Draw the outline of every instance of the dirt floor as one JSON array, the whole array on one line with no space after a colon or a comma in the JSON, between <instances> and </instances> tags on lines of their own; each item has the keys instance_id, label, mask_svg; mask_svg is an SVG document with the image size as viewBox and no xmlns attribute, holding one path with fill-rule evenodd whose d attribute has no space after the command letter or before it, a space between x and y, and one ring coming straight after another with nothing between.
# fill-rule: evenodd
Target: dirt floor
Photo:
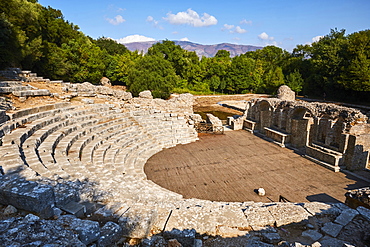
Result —
<instances>
[{"instance_id":1,"label":"dirt floor","mask_svg":"<svg viewBox=\"0 0 370 247\"><path fill-rule=\"evenodd\" d=\"M346 174L333 172L306 159L286 148L282 148L272 143L266 141L244 130L225 132L225 135L201 135L199 141L184 145L180 145L160 152L151 157L145 166L145 172L150 180L170 190L181 194L186 198L196 198L217 201L260 201L265 202L278 201L280 194L292 202L320 201L325 202L344 202L344 195L347 190L369 186L366 182ZM266 191L266 197L259 197L253 190L263 187Z\"/></svg>"},{"instance_id":2,"label":"dirt floor","mask_svg":"<svg viewBox=\"0 0 370 247\"><path fill-rule=\"evenodd\" d=\"M246 101L259 97L267 97L267 95L248 94L244 94L242 95L213 95L199 96L195 96L194 105L194 112L204 112L217 111L221 111L237 115L243 114L239 111L238 111L228 108L226 108L216 103L223 101L236 100L234 101L246 100Z\"/></svg>"}]
</instances>

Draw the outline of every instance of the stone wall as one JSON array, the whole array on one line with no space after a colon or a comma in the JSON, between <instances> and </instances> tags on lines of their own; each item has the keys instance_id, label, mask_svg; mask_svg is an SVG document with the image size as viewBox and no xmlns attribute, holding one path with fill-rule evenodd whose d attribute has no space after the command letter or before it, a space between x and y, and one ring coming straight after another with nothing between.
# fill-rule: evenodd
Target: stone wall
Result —
<instances>
[{"instance_id":1,"label":"stone wall","mask_svg":"<svg viewBox=\"0 0 370 247\"><path fill-rule=\"evenodd\" d=\"M249 101L245 113L241 118L234 120L234 129L249 128L252 122L253 124L255 133L270 137L276 142L283 146L287 145L298 150L319 163L335 171L339 171L342 167L349 170L360 170L369 167L370 135L369 136L370 125L367 123L368 117L360 111L352 108L344 107L333 104L317 103L311 103L300 101L289 101L272 98L269 99L263 98Z\"/></svg>"}]
</instances>

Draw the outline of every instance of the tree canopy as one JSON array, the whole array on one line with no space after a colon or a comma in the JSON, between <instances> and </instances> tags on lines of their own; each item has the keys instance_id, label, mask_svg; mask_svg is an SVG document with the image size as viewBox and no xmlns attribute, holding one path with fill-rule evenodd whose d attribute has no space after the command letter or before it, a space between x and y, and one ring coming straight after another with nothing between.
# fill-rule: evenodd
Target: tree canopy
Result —
<instances>
[{"instance_id":1,"label":"tree canopy","mask_svg":"<svg viewBox=\"0 0 370 247\"><path fill-rule=\"evenodd\" d=\"M265 93L274 94L279 86L285 84L289 86L297 93L320 97L325 93L329 99L352 100L370 101L370 30L365 30L346 35L345 30L334 29L320 40L311 44L299 45L290 53L276 46L267 46L259 50L231 57L229 51L221 50L213 57L198 57L195 52L186 51L172 41L166 40L154 44L145 55L129 51L125 46L105 37L94 39L87 36L80 31L78 26L65 20L61 11L48 7L43 7L35 0L9 0L0 2L0 68L15 67L31 70L51 79L62 79L66 81L79 82L89 81L97 84L102 76L107 76L114 83L124 85L136 95L143 90L151 90L154 95L165 98L172 92L190 92L196 94L225 93L231 94L244 93Z\"/></svg>"}]
</instances>

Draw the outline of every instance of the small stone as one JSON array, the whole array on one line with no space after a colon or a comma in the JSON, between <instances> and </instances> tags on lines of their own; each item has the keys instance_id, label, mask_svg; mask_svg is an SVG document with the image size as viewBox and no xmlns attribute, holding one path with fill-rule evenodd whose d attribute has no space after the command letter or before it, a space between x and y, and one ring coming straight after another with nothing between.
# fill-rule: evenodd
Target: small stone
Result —
<instances>
[{"instance_id":1,"label":"small stone","mask_svg":"<svg viewBox=\"0 0 370 247\"><path fill-rule=\"evenodd\" d=\"M262 233L262 236L265 242L272 244L278 244L276 243L280 242L281 238L279 234L277 233Z\"/></svg>"},{"instance_id":2,"label":"small stone","mask_svg":"<svg viewBox=\"0 0 370 247\"><path fill-rule=\"evenodd\" d=\"M10 205L8 205L4 210L3 214L5 215L9 215L17 213L18 211L14 206Z\"/></svg>"},{"instance_id":3,"label":"small stone","mask_svg":"<svg viewBox=\"0 0 370 247\"><path fill-rule=\"evenodd\" d=\"M54 217L57 218L61 216L63 212L62 210L56 207L53 208L54 213Z\"/></svg>"},{"instance_id":4,"label":"small stone","mask_svg":"<svg viewBox=\"0 0 370 247\"><path fill-rule=\"evenodd\" d=\"M180 243L175 239L171 239L169 240L168 241L168 247L182 247L181 243Z\"/></svg>"},{"instance_id":5,"label":"small stone","mask_svg":"<svg viewBox=\"0 0 370 247\"><path fill-rule=\"evenodd\" d=\"M263 189L265 188L260 188L257 190L257 194L260 196L265 196L266 194L265 190Z\"/></svg>"},{"instance_id":6,"label":"small stone","mask_svg":"<svg viewBox=\"0 0 370 247\"><path fill-rule=\"evenodd\" d=\"M194 247L202 247L203 245L203 243L201 239L195 239L194 242Z\"/></svg>"},{"instance_id":7,"label":"small stone","mask_svg":"<svg viewBox=\"0 0 370 247\"><path fill-rule=\"evenodd\" d=\"M310 229L314 229L315 227L311 224L307 224L306 227Z\"/></svg>"},{"instance_id":8,"label":"small stone","mask_svg":"<svg viewBox=\"0 0 370 247\"><path fill-rule=\"evenodd\" d=\"M153 99L153 97L151 91L147 90L145 91L143 91L139 93L139 98Z\"/></svg>"},{"instance_id":9,"label":"small stone","mask_svg":"<svg viewBox=\"0 0 370 247\"><path fill-rule=\"evenodd\" d=\"M37 216L32 214L29 214L25 216L24 220L28 222L34 222L40 220L40 217Z\"/></svg>"},{"instance_id":10,"label":"small stone","mask_svg":"<svg viewBox=\"0 0 370 247\"><path fill-rule=\"evenodd\" d=\"M290 246L289 242L285 241L282 241L278 243L278 246L281 247L290 247Z\"/></svg>"},{"instance_id":11,"label":"small stone","mask_svg":"<svg viewBox=\"0 0 370 247\"><path fill-rule=\"evenodd\" d=\"M341 225L330 222L329 222L325 224L324 225L321 229L324 233L329 235L335 238L335 236L336 238L342 229L344 227Z\"/></svg>"},{"instance_id":12,"label":"small stone","mask_svg":"<svg viewBox=\"0 0 370 247\"><path fill-rule=\"evenodd\" d=\"M23 103L28 99L25 97L19 97L19 101L22 103Z\"/></svg>"},{"instance_id":13,"label":"small stone","mask_svg":"<svg viewBox=\"0 0 370 247\"><path fill-rule=\"evenodd\" d=\"M361 215L362 216L368 221L370 221L370 209L364 208L366 207L359 206L357 209L357 210Z\"/></svg>"},{"instance_id":14,"label":"small stone","mask_svg":"<svg viewBox=\"0 0 370 247\"><path fill-rule=\"evenodd\" d=\"M121 227L117 224L113 222L108 222L102 227L101 231L101 235L98 241L98 245L99 247L112 246L119 240L122 235L123 231Z\"/></svg>"},{"instance_id":15,"label":"small stone","mask_svg":"<svg viewBox=\"0 0 370 247\"><path fill-rule=\"evenodd\" d=\"M323 235L318 232L314 230L309 230L302 232L302 236L309 239L313 241L316 241L320 239Z\"/></svg>"},{"instance_id":16,"label":"small stone","mask_svg":"<svg viewBox=\"0 0 370 247\"><path fill-rule=\"evenodd\" d=\"M359 214L359 212L353 209L346 209L336 218L334 222L339 224L343 226L347 225L348 223L352 221L355 216Z\"/></svg>"},{"instance_id":17,"label":"small stone","mask_svg":"<svg viewBox=\"0 0 370 247\"><path fill-rule=\"evenodd\" d=\"M100 81L100 84L103 86L111 86L111 84L110 80L106 77L102 77Z\"/></svg>"},{"instance_id":18,"label":"small stone","mask_svg":"<svg viewBox=\"0 0 370 247\"><path fill-rule=\"evenodd\" d=\"M313 247L321 247L322 246L320 242L315 242L310 246Z\"/></svg>"}]
</instances>

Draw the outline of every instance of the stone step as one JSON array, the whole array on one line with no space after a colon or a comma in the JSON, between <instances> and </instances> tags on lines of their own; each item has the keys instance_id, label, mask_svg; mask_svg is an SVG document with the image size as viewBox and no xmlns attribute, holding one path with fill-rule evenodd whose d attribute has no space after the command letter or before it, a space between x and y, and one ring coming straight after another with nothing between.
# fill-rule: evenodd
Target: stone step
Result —
<instances>
[{"instance_id":1,"label":"stone step","mask_svg":"<svg viewBox=\"0 0 370 247\"><path fill-rule=\"evenodd\" d=\"M6 87L2 86L4 87L0 87L0 93L6 94L15 92L17 91L21 91L30 90L31 88L27 86L14 86Z\"/></svg>"},{"instance_id":2,"label":"stone step","mask_svg":"<svg viewBox=\"0 0 370 247\"><path fill-rule=\"evenodd\" d=\"M50 91L46 89L39 89L37 90L30 90L14 91L11 93L15 96L20 97L39 96L48 96L50 95Z\"/></svg>"}]
</instances>

